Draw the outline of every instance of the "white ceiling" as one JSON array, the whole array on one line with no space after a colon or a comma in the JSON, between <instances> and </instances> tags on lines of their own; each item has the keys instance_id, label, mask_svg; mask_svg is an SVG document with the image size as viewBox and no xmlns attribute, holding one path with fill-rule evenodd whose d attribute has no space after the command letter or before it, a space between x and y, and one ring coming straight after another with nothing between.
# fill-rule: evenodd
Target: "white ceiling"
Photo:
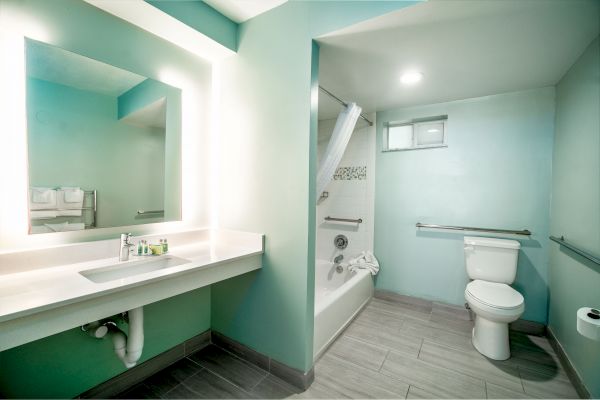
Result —
<instances>
[{"instance_id":1,"label":"white ceiling","mask_svg":"<svg viewBox=\"0 0 600 400\"><path fill-rule=\"evenodd\" d=\"M116 97L145 80L147 78L122 69L60 48L32 40L27 40L26 53L27 76L102 94Z\"/></svg>"},{"instance_id":2,"label":"white ceiling","mask_svg":"<svg viewBox=\"0 0 600 400\"><path fill-rule=\"evenodd\" d=\"M556 84L599 32L600 0L431 0L353 26L320 38L321 49L319 81L322 86L347 101L355 101L367 112L448 101L547 86ZM400 72L408 69L417 69L424 74L423 82L409 87L399 85ZM339 105L320 94L319 119L334 118L340 110Z\"/></svg>"},{"instance_id":3,"label":"white ceiling","mask_svg":"<svg viewBox=\"0 0 600 400\"><path fill-rule=\"evenodd\" d=\"M243 22L280 5L286 2L288 0L203 0L208 4L215 9L232 20L238 23Z\"/></svg>"}]
</instances>

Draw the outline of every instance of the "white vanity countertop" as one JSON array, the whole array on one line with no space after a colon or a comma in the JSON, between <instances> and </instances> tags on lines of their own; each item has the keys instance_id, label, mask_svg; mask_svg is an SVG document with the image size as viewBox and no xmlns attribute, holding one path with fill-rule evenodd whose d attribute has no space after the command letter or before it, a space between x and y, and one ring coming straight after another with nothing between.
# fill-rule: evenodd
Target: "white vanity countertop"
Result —
<instances>
[{"instance_id":1,"label":"white vanity countertop","mask_svg":"<svg viewBox=\"0 0 600 400\"><path fill-rule=\"evenodd\" d=\"M81 271L117 264L125 264L147 259L156 260L166 256L131 256L129 261L119 262L117 257L109 258L39 269L23 272L0 275L0 322L6 321L69 304L171 278L195 271L218 267L219 265L263 253L263 236L259 234L219 234L210 239L180 246L170 246L167 256L173 256L189 260L189 262L175 266L101 283L95 283L80 274Z\"/></svg>"}]
</instances>

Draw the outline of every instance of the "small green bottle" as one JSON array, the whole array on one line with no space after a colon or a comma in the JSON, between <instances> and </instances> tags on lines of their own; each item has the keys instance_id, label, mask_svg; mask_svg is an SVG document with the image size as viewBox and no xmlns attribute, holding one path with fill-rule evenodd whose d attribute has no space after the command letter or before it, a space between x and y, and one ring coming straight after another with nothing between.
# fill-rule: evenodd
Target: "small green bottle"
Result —
<instances>
[{"instance_id":1,"label":"small green bottle","mask_svg":"<svg viewBox=\"0 0 600 400\"><path fill-rule=\"evenodd\" d=\"M143 254L143 246L142 241L141 239L138 243L138 247L137 252L138 250L138 256L144 255Z\"/></svg>"},{"instance_id":2,"label":"small green bottle","mask_svg":"<svg viewBox=\"0 0 600 400\"><path fill-rule=\"evenodd\" d=\"M163 253L167 253L168 251L168 243L166 238L161 240L163 248Z\"/></svg>"}]
</instances>

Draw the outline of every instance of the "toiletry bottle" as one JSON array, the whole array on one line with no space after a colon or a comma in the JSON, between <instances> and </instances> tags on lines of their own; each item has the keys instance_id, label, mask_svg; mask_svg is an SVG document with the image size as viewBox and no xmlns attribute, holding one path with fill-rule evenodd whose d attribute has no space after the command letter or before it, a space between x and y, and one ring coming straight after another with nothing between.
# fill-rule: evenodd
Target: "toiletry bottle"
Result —
<instances>
[{"instance_id":1,"label":"toiletry bottle","mask_svg":"<svg viewBox=\"0 0 600 400\"><path fill-rule=\"evenodd\" d=\"M149 255L149 248L146 240L144 240L144 249L143 251L144 255Z\"/></svg>"},{"instance_id":2,"label":"toiletry bottle","mask_svg":"<svg viewBox=\"0 0 600 400\"><path fill-rule=\"evenodd\" d=\"M166 238L162 240L163 249L163 253L167 253L168 251L168 243Z\"/></svg>"},{"instance_id":3,"label":"toiletry bottle","mask_svg":"<svg viewBox=\"0 0 600 400\"><path fill-rule=\"evenodd\" d=\"M137 247L138 256L144 255L143 254L143 241L141 240L139 241L138 242L138 249Z\"/></svg>"},{"instance_id":4,"label":"toiletry bottle","mask_svg":"<svg viewBox=\"0 0 600 400\"><path fill-rule=\"evenodd\" d=\"M151 244L149 245L152 256L153 255L161 255L162 253L162 245L160 244Z\"/></svg>"}]
</instances>

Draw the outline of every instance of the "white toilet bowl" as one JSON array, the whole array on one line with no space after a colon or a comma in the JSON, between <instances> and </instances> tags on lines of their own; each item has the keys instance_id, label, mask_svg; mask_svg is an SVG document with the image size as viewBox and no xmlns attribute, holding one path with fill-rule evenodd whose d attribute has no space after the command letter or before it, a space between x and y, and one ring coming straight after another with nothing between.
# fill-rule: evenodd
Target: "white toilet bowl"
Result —
<instances>
[{"instance_id":1,"label":"white toilet bowl","mask_svg":"<svg viewBox=\"0 0 600 400\"><path fill-rule=\"evenodd\" d=\"M469 283L465 290L465 298L476 317L472 337L473 344L478 351L487 357L496 360L507 360L510 356L510 350L508 330L508 324L518 319L524 313L524 299L522 295L507 284L503 283L490 282L476 279Z\"/></svg>"}]
</instances>

